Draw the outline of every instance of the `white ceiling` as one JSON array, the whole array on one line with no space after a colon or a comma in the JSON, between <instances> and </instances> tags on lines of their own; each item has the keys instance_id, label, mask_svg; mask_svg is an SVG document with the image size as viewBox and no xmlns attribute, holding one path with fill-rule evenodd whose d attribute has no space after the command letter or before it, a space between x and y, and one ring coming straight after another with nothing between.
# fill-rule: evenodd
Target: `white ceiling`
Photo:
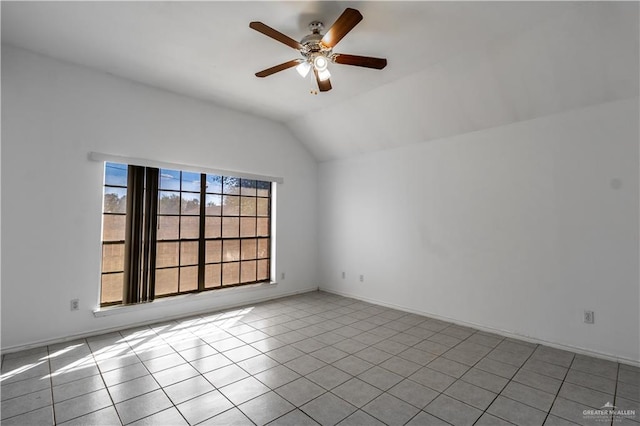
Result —
<instances>
[{"instance_id":1,"label":"white ceiling","mask_svg":"<svg viewBox=\"0 0 640 426\"><path fill-rule=\"evenodd\" d=\"M415 143L520 121L607 101L638 96L638 3L588 2L281 2L2 2L2 42L32 50L120 76L285 123L320 161ZM328 28L346 7L358 8L365 18L333 50L339 52L388 58L388 66L382 71L334 64L331 68L333 91L311 95L312 80L299 77L293 68L260 80L253 73L299 56L298 52L248 28L249 21L260 21L298 40L308 33L307 23L321 19Z\"/></svg>"}]
</instances>

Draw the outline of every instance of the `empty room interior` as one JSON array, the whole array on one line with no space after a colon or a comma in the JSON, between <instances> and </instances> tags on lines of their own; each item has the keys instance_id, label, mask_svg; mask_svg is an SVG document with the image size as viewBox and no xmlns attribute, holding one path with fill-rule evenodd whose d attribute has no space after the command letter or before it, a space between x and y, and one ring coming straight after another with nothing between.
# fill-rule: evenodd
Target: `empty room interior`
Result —
<instances>
[{"instance_id":1,"label":"empty room interior","mask_svg":"<svg viewBox=\"0 0 640 426\"><path fill-rule=\"evenodd\" d=\"M386 1L134 2L0 2L1 11L1 421L3 425L609 425L640 426L640 255L639 2L404 2Z\"/></svg>"}]
</instances>

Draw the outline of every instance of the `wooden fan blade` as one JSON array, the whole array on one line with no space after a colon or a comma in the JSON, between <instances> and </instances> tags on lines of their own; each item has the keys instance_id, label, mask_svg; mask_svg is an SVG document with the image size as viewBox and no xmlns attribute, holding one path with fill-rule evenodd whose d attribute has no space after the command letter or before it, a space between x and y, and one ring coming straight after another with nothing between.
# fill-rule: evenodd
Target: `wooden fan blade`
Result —
<instances>
[{"instance_id":1,"label":"wooden fan blade","mask_svg":"<svg viewBox=\"0 0 640 426\"><path fill-rule=\"evenodd\" d=\"M269 37L274 39L295 49L300 50L304 47L297 41L285 35L261 22L254 21L249 24L249 27Z\"/></svg>"},{"instance_id":2,"label":"wooden fan blade","mask_svg":"<svg viewBox=\"0 0 640 426\"><path fill-rule=\"evenodd\" d=\"M371 68L376 69L381 69L385 68L387 64L387 60L383 58L379 58L362 56L345 54L335 54L332 59L335 63L349 65Z\"/></svg>"},{"instance_id":3,"label":"wooden fan blade","mask_svg":"<svg viewBox=\"0 0 640 426\"><path fill-rule=\"evenodd\" d=\"M325 46L331 48L335 46L341 39L359 23L363 18L359 11L355 9L347 8L326 33L320 42Z\"/></svg>"},{"instance_id":4,"label":"wooden fan blade","mask_svg":"<svg viewBox=\"0 0 640 426\"><path fill-rule=\"evenodd\" d=\"M314 72L319 89L321 92L325 92L331 90L332 88L331 84L330 79L327 79L323 81L319 78L318 72L314 67Z\"/></svg>"},{"instance_id":5,"label":"wooden fan blade","mask_svg":"<svg viewBox=\"0 0 640 426\"><path fill-rule=\"evenodd\" d=\"M302 62L302 59L295 59L275 66L261 71L255 74L258 77L262 78L295 66Z\"/></svg>"}]
</instances>

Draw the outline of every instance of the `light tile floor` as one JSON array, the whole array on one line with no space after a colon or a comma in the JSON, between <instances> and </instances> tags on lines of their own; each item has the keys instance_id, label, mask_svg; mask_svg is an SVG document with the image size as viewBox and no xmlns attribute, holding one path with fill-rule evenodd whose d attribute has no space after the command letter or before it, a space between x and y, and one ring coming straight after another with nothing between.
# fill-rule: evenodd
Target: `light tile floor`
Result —
<instances>
[{"instance_id":1,"label":"light tile floor","mask_svg":"<svg viewBox=\"0 0 640 426\"><path fill-rule=\"evenodd\" d=\"M1 417L3 425L198 425L413 425L640 425L640 372L638 368L495 335L437 320L321 292L315 292L235 309L182 319L4 355L1 368ZM636 410L605 419L584 414L586 410L599 409L609 402L619 410Z\"/></svg>"}]
</instances>

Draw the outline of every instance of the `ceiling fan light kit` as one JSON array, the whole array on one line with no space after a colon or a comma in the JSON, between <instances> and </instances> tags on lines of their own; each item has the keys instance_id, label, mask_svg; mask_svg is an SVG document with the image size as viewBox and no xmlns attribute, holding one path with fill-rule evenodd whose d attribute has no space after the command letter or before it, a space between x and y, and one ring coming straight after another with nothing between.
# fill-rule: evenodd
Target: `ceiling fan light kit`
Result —
<instances>
[{"instance_id":1,"label":"ceiling fan light kit","mask_svg":"<svg viewBox=\"0 0 640 426\"><path fill-rule=\"evenodd\" d=\"M307 62L303 62L296 66L296 69L300 76L304 78L307 76L311 68L311 65Z\"/></svg>"},{"instance_id":2,"label":"ceiling fan light kit","mask_svg":"<svg viewBox=\"0 0 640 426\"><path fill-rule=\"evenodd\" d=\"M299 51L302 58L289 61L264 70L254 74L262 78L295 66L300 76L306 77L312 69L320 92L330 91L332 87L330 80L331 74L328 68L329 62L340 64L357 66L375 69L383 69L387 64L387 59L345 54L333 53L333 47L362 20L362 15L355 9L347 8L325 34L321 33L324 28L323 22L314 21L309 24L310 34L306 36L299 42L260 22L250 22L250 28L291 47Z\"/></svg>"},{"instance_id":3,"label":"ceiling fan light kit","mask_svg":"<svg viewBox=\"0 0 640 426\"><path fill-rule=\"evenodd\" d=\"M325 71L328 66L328 62L327 60L324 56L318 55L314 57L313 63L316 69L320 72Z\"/></svg>"}]
</instances>

